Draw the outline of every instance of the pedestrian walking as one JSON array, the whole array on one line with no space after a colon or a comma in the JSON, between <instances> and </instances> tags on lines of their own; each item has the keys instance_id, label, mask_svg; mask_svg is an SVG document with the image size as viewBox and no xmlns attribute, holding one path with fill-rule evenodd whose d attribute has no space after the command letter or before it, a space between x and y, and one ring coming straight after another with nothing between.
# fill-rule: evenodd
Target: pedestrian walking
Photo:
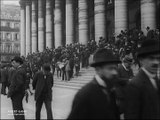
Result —
<instances>
[{"instance_id":1,"label":"pedestrian walking","mask_svg":"<svg viewBox=\"0 0 160 120\"><path fill-rule=\"evenodd\" d=\"M52 94L53 80L53 76L51 72L51 69L49 64L44 64L42 68L42 71L37 72L34 77L33 80L33 81L32 85L34 90L35 90L35 94L36 108L36 119L38 119L39 120L40 118L41 109L44 102L46 108L47 114L47 119L53 119L52 110L52 104L51 106L52 98Z\"/></svg>"},{"instance_id":2,"label":"pedestrian walking","mask_svg":"<svg viewBox=\"0 0 160 120\"><path fill-rule=\"evenodd\" d=\"M0 95L1 95L2 83L2 77L1 74L2 76L2 71L1 64L0 65Z\"/></svg>"},{"instance_id":3,"label":"pedestrian walking","mask_svg":"<svg viewBox=\"0 0 160 120\"><path fill-rule=\"evenodd\" d=\"M71 71L72 73L70 62L68 57L65 62L65 69L67 81L70 81L71 77Z\"/></svg>"},{"instance_id":4,"label":"pedestrian walking","mask_svg":"<svg viewBox=\"0 0 160 120\"><path fill-rule=\"evenodd\" d=\"M13 78L13 74L17 71L16 70L14 67L14 63L12 58L10 68L8 70L8 85L9 87Z\"/></svg>"},{"instance_id":5,"label":"pedestrian walking","mask_svg":"<svg viewBox=\"0 0 160 120\"><path fill-rule=\"evenodd\" d=\"M26 74L25 70L23 66L23 61L19 56L18 58L17 56L13 58L13 65L16 70L15 71L13 74L13 75L10 86L9 85L8 98L11 98L12 102L13 111L14 117L16 120L18 119L23 120L25 119L24 111L22 102L25 95L26 89Z\"/></svg>"},{"instance_id":6,"label":"pedestrian walking","mask_svg":"<svg viewBox=\"0 0 160 120\"><path fill-rule=\"evenodd\" d=\"M139 72L129 83L126 90L126 97L125 104L126 102L125 109L125 113L124 115L125 119L160 119L160 80L157 79L157 74L158 68L160 64L160 42L155 40L145 40L142 44L141 48L138 51L138 58L142 67L141 68Z\"/></svg>"},{"instance_id":7,"label":"pedestrian walking","mask_svg":"<svg viewBox=\"0 0 160 120\"><path fill-rule=\"evenodd\" d=\"M80 69L80 61L78 57L76 55L75 58L75 76L78 76Z\"/></svg>"},{"instance_id":8,"label":"pedestrian walking","mask_svg":"<svg viewBox=\"0 0 160 120\"><path fill-rule=\"evenodd\" d=\"M2 85L1 92L3 95L7 95L6 89L8 88L8 64L4 64L6 65L2 66L2 72L1 70L2 76L1 74L2 81Z\"/></svg>"},{"instance_id":9,"label":"pedestrian walking","mask_svg":"<svg viewBox=\"0 0 160 120\"><path fill-rule=\"evenodd\" d=\"M119 119L119 112L116 103L114 91L114 85L117 80L116 76L118 75L117 68L117 64L120 63L120 60L113 55L112 51L105 49L101 49L97 51L94 56L94 62L90 65L95 68L96 72L96 74L92 81L83 87L76 95L74 99L71 112L69 116L68 115L68 119Z\"/></svg>"}]
</instances>

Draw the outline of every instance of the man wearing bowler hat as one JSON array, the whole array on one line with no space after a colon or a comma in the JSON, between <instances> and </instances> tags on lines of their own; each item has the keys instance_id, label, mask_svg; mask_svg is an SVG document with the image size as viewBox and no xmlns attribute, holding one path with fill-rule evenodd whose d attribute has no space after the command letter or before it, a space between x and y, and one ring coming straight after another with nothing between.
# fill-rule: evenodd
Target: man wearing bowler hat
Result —
<instances>
[{"instance_id":1,"label":"man wearing bowler hat","mask_svg":"<svg viewBox=\"0 0 160 120\"><path fill-rule=\"evenodd\" d=\"M120 60L114 56L112 51L105 49L99 49L95 54L93 58L93 62L94 61L91 65L91 67L94 67L96 72L96 74L91 82L89 83L80 90L76 95L74 99L71 112L68 118L69 119L119 119L119 112L117 108L114 91L113 88L114 85L117 80L117 78L116 78L118 73L117 70L117 66L119 62L120 64Z\"/></svg>"},{"instance_id":2,"label":"man wearing bowler hat","mask_svg":"<svg viewBox=\"0 0 160 120\"><path fill-rule=\"evenodd\" d=\"M143 42L141 47L138 51L138 58L142 67L141 68L139 72L129 83L126 90L126 101L125 112L124 117L127 119L160 119L160 82L157 78L158 68L160 64L160 42L157 40L147 40Z\"/></svg>"},{"instance_id":3,"label":"man wearing bowler hat","mask_svg":"<svg viewBox=\"0 0 160 120\"><path fill-rule=\"evenodd\" d=\"M15 120L20 119L20 120L24 120L25 119L24 114L23 106L22 102L25 95L26 89L26 74L25 70L23 66L23 62L22 58L21 58L17 56L12 59L13 65L15 69L14 73L13 73L11 82L9 88L8 94L8 98L11 98L12 101L13 113Z\"/></svg>"}]
</instances>

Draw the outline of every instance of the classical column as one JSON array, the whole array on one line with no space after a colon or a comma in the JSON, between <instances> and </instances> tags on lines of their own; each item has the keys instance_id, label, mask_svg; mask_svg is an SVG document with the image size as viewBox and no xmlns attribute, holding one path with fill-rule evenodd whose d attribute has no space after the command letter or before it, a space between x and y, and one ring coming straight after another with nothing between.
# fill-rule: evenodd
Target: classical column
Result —
<instances>
[{"instance_id":1,"label":"classical column","mask_svg":"<svg viewBox=\"0 0 160 120\"><path fill-rule=\"evenodd\" d=\"M55 14L54 19L54 25L55 39L55 48L56 48L62 45L62 35L63 35L62 31L63 33L62 28L62 1L58 0L55 0L55 5L54 16Z\"/></svg>"},{"instance_id":2,"label":"classical column","mask_svg":"<svg viewBox=\"0 0 160 120\"><path fill-rule=\"evenodd\" d=\"M38 50L38 0L32 0L32 52L37 52Z\"/></svg>"},{"instance_id":3,"label":"classical column","mask_svg":"<svg viewBox=\"0 0 160 120\"><path fill-rule=\"evenodd\" d=\"M122 30L126 30L128 28L127 24L128 26L128 21L127 17L128 19L127 14L127 0L115 0L115 8L114 6L115 10L115 34L118 35L121 31Z\"/></svg>"},{"instance_id":4,"label":"classical column","mask_svg":"<svg viewBox=\"0 0 160 120\"><path fill-rule=\"evenodd\" d=\"M12 35L11 40L14 41L15 37L15 33L13 33L15 32L11 33L11 37Z\"/></svg>"},{"instance_id":5,"label":"classical column","mask_svg":"<svg viewBox=\"0 0 160 120\"><path fill-rule=\"evenodd\" d=\"M83 43L81 44L87 45L88 39L89 39L88 36L88 9L87 0L80 0L78 1L79 11L79 43Z\"/></svg>"},{"instance_id":6,"label":"classical column","mask_svg":"<svg viewBox=\"0 0 160 120\"><path fill-rule=\"evenodd\" d=\"M44 5L45 0L38 0L38 48L39 52L42 52L45 48L45 17L44 13L45 7L45 3Z\"/></svg>"},{"instance_id":7,"label":"classical column","mask_svg":"<svg viewBox=\"0 0 160 120\"><path fill-rule=\"evenodd\" d=\"M12 44L12 54L14 51L14 44Z\"/></svg>"},{"instance_id":8,"label":"classical column","mask_svg":"<svg viewBox=\"0 0 160 120\"><path fill-rule=\"evenodd\" d=\"M53 7L52 4L53 6L52 2L54 1L50 0L46 0L46 47L51 48L53 48Z\"/></svg>"},{"instance_id":9,"label":"classical column","mask_svg":"<svg viewBox=\"0 0 160 120\"><path fill-rule=\"evenodd\" d=\"M55 48L59 47L60 45L61 47L63 42L62 41L63 36L62 38L63 33L61 32L63 32L62 29L62 1L60 0L55 0L55 5L54 16L55 14L54 19L54 25L55 39Z\"/></svg>"},{"instance_id":10,"label":"classical column","mask_svg":"<svg viewBox=\"0 0 160 120\"><path fill-rule=\"evenodd\" d=\"M74 8L73 4L73 0L66 0L66 44L70 44L74 42L74 13L73 6Z\"/></svg>"},{"instance_id":11,"label":"classical column","mask_svg":"<svg viewBox=\"0 0 160 120\"><path fill-rule=\"evenodd\" d=\"M155 29L156 27L156 2L155 4L156 0L141 0L141 29L144 33L146 36L147 32L147 29L146 31L147 26L151 28L149 29Z\"/></svg>"},{"instance_id":12,"label":"classical column","mask_svg":"<svg viewBox=\"0 0 160 120\"><path fill-rule=\"evenodd\" d=\"M22 56L26 56L26 31L25 33L26 29L26 23L25 25L26 18L25 9L25 5L24 1L20 0L22 1L19 2L21 6L20 15L21 15L20 22L20 55Z\"/></svg>"},{"instance_id":13,"label":"classical column","mask_svg":"<svg viewBox=\"0 0 160 120\"><path fill-rule=\"evenodd\" d=\"M95 9L94 7L95 13L95 41L99 42L97 41L99 41L99 37L101 37L105 38L106 31L105 28L105 0L94 0Z\"/></svg>"},{"instance_id":14,"label":"classical column","mask_svg":"<svg viewBox=\"0 0 160 120\"><path fill-rule=\"evenodd\" d=\"M31 2L30 1L26 1L26 54L27 56L29 52L30 55L31 51Z\"/></svg>"}]
</instances>

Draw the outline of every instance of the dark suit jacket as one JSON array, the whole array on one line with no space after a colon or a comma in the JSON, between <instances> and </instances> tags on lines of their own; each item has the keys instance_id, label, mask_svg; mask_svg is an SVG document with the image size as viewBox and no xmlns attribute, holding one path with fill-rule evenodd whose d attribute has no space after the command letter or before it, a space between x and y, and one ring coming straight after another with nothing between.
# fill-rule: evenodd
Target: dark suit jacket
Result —
<instances>
[{"instance_id":1,"label":"dark suit jacket","mask_svg":"<svg viewBox=\"0 0 160 120\"><path fill-rule=\"evenodd\" d=\"M1 79L2 83L3 83L7 85L8 83L8 71L5 67L5 69L2 69L1 72L1 78L2 80Z\"/></svg>"},{"instance_id":2,"label":"dark suit jacket","mask_svg":"<svg viewBox=\"0 0 160 120\"><path fill-rule=\"evenodd\" d=\"M150 80L146 74L145 74L143 70L140 70L136 77L130 82L126 90L126 98L125 118L128 119L160 119L160 94L153 86Z\"/></svg>"},{"instance_id":3,"label":"dark suit jacket","mask_svg":"<svg viewBox=\"0 0 160 120\"><path fill-rule=\"evenodd\" d=\"M13 78L14 72L16 72L15 68L11 67L8 71L8 84L10 85Z\"/></svg>"},{"instance_id":4,"label":"dark suit jacket","mask_svg":"<svg viewBox=\"0 0 160 120\"><path fill-rule=\"evenodd\" d=\"M2 75L1 77L2 73L1 71L2 71L0 68L0 83L2 83Z\"/></svg>"},{"instance_id":5,"label":"dark suit jacket","mask_svg":"<svg viewBox=\"0 0 160 120\"><path fill-rule=\"evenodd\" d=\"M13 75L10 86L9 87L8 97L11 97L16 94L24 94L26 89L26 73L24 67L20 66L22 67L17 68L13 74Z\"/></svg>"},{"instance_id":6,"label":"dark suit jacket","mask_svg":"<svg viewBox=\"0 0 160 120\"><path fill-rule=\"evenodd\" d=\"M35 100L39 100L38 99L40 96L43 90L45 83L44 75L42 71L40 71L36 73L33 79L32 85L34 90L35 88ZM52 94L53 80L53 75L50 73L49 73L45 76L47 76L46 81L47 79L47 86L48 90L47 95L46 95L48 100L52 100Z\"/></svg>"},{"instance_id":7,"label":"dark suit jacket","mask_svg":"<svg viewBox=\"0 0 160 120\"><path fill-rule=\"evenodd\" d=\"M102 89L99 85L95 79L94 80L82 88L76 95L74 99L71 112L68 118L69 119L119 119L119 115L118 110L115 104L115 101L112 100L112 102L108 101L107 96L102 90Z\"/></svg>"},{"instance_id":8,"label":"dark suit jacket","mask_svg":"<svg viewBox=\"0 0 160 120\"><path fill-rule=\"evenodd\" d=\"M129 69L129 71L126 71L124 67L123 67L121 63L118 67L119 78L126 80L128 80L133 77L133 73L132 69Z\"/></svg>"}]
</instances>

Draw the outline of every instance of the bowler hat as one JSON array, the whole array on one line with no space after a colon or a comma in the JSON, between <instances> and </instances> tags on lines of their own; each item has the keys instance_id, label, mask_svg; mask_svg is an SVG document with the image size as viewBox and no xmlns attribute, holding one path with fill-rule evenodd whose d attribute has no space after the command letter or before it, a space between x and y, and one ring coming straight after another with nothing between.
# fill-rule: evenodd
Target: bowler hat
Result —
<instances>
[{"instance_id":1,"label":"bowler hat","mask_svg":"<svg viewBox=\"0 0 160 120\"><path fill-rule=\"evenodd\" d=\"M137 56L140 57L147 56L147 55L160 53L160 44L159 40L145 40L142 44L140 48L139 47Z\"/></svg>"},{"instance_id":2,"label":"bowler hat","mask_svg":"<svg viewBox=\"0 0 160 120\"><path fill-rule=\"evenodd\" d=\"M17 56L16 56L11 60L13 61L20 62L18 63L23 64L23 61L21 57Z\"/></svg>"},{"instance_id":3,"label":"bowler hat","mask_svg":"<svg viewBox=\"0 0 160 120\"><path fill-rule=\"evenodd\" d=\"M104 48L102 49L100 49L96 51L93 57L93 62L89 65L92 67L100 66L101 65L111 63L118 63L116 64L120 63L120 62L119 58L114 55L112 51Z\"/></svg>"}]
</instances>

